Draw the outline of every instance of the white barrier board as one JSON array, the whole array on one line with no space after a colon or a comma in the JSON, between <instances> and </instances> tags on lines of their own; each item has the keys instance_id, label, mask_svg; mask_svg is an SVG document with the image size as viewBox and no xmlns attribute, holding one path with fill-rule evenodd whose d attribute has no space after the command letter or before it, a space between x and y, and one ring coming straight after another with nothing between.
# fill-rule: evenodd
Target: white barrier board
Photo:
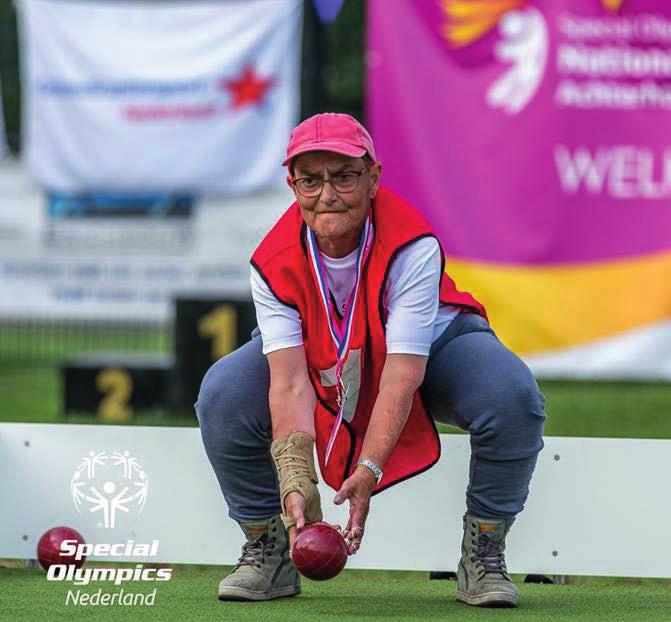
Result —
<instances>
[{"instance_id":1,"label":"white barrier board","mask_svg":"<svg viewBox=\"0 0 671 622\"><path fill-rule=\"evenodd\" d=\"M243 539L238 527L229 517L216 479L205 454L198 429L130 426L17 424L2 423L0 431L0 558L35 558L37 540L50 526L65 525L78 529L89 543L115 543L133 539L138 543L160 542L156 561L176 563L228 564L236 562ZM656 537L654 546L642 545L644 535L660 529L659 523L671 514L671 496L666 478L671 470L671 441L656 440L547 437L535 472L526 509L519 516L507 540L508 569L514 573L651 577L671 577L671 539ZM459 556L470 450L467 435L442 435L442 458L433 469L374 497L362 551L348 562L348 568L363 568L455 571ZM146 490L142 510L137 496L127 503L128 512L117 512L115 526L104 527L101 511L89 511L96 505L79 496L79 512L73 499L73 486L80 483L90 500L92 485L98 483L98 492L110 498L124 487L132 492ZM345 510L332 505L334 492L322 484L321 491L326 521L344 522ZM93 478L88 478L88 453L103 454ZM101 476L114 484L103 491L99 481Z\"/></svg>"}]
</instances>

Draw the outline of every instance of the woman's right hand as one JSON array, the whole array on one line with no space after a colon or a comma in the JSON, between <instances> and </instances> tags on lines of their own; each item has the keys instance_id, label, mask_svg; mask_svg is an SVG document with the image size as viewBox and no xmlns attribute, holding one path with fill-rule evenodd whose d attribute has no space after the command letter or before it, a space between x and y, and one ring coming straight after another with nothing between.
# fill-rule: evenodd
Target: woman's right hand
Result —
<instances>
[{"instance_id":1,"label":"woman's right hand","mask_svg":"<svg viewBox=\"0 0 671 622\"><path fill-rule=\"evenodd\" d=\"M287 494L284 500L285 508L287 515L291 516L296 526L289 527L288 531L290 546L290 552L293 548L293 546L298 530L303 528L305 524L305 519L304 515L305 509L305 498L298 492L294 491Z\"/></svg>"}]
</instances>

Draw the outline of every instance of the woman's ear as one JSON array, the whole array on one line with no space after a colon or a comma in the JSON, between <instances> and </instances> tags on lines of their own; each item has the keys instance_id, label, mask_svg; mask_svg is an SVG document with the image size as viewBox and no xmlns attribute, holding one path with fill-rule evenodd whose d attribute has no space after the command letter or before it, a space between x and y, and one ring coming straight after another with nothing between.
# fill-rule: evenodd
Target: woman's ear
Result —
<instances>
[{"instance_id":1,"label":"woman's ear","mask_svg":"<svg viewBox=\"0 0 671 622\"><path fill-rule=\"evenodd\" d=\"M371 186L369 192L369 198L373 199L375 197L378 190L381 182L382 169L382 165L379 161L370 166L370 172Z\"/></svg>"}]
</instances>

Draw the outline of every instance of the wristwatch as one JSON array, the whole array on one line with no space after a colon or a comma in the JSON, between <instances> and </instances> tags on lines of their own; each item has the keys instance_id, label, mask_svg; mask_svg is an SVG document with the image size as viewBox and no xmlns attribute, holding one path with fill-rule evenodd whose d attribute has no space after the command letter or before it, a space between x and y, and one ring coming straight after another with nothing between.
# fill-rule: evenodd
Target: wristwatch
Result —
<instances>
[{"instance_id":1,"label":"wristwatch","mask_svg":"<svg viewBox=\"0 0 671 622\"><path fill-rule=\"evenodd\" d=\"M374 475L378 484L379 484L383 476L383 471L376 465L372 461L365 459L361 459L357 462L357 466L362 466L370 470Z\"/></svg>"}]
</instances>

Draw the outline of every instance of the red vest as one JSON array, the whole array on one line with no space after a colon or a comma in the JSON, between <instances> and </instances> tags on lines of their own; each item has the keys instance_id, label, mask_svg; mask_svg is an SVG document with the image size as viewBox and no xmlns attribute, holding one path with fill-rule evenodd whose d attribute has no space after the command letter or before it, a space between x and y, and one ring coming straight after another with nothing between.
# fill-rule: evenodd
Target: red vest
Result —
<instances>
[{"instance_id":1,"label":"red vest","mask_svg":"<svg viewBox=\"0 0 671 622\"><path fill-rule=\"evenodd\" d=\"M373 203L374 242L365 267L355 315L348 362L354 361L353 351L359 350L361 365L349 370L359 381L358 399L350 422L344 419L333 448L328 465L324 464L326 448L337 413L336 390L326 371L336 366L336 352L329 330L325 312L307 254L305 225L298 204L294 203L284 214L254 252L251 261L279 301L297 310L300 315L309 374L317 396L315 416L316 444L321 473L327 484L337 490L355 468L375 401L386 356L384 291L392 261L403 248L422 237L436 237L428 221L411 206L388 190L381 187ZM396 445L383 468L385 476L376 487L375 493L422 472L434 465L440 457L440 443L434 422L423 407L418 390L414 396L409 417ZM440 301L486 317L485 309L470 294L458 291L450 277L442 270L440 289ZM444 254L441 246L442 264L444 268Z\"/></svg>"}]
</instances>

